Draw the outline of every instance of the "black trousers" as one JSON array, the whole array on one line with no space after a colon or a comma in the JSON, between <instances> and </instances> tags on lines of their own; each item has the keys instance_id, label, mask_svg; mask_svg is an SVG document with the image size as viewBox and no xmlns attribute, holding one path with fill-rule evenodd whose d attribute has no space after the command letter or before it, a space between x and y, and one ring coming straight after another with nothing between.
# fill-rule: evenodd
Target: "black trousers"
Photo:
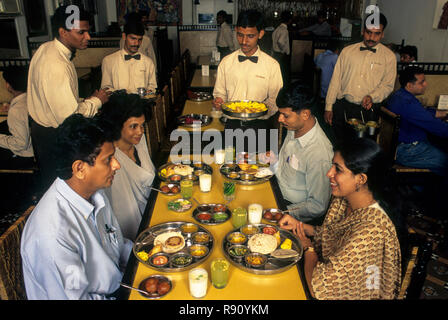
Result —
<instances>
[{"instance_id":1,"label":"black trousers","mask_svg":"<svg viewBox=\"0 0 448 320\"><path fill-rule=\"evenodd\" d=\"M218 51L220 54L220 60L221 60L227 55L231 53L231 49L230 51L229 47L217 47Z\"/></svg>"},{"instance_id":2,"label":"black trousers","mask_svg":"<svg viewBox=\"0 0 448 320\"><path fill-rule=\"evenodd\" d=\"M57 129L52 127L45 127L38 124L29 116L29 123L32 143L37 164L39 168L39 189L45 192L57 177L56 168L56 156L55 156L57 137Z\"/></svg>"},{"instance_id":3,"label":"black trousers","mask_svg":"<svg viewBox=\"0 0 448 320\"><path fill-rule=\"evenodd\" d=\"M350 119L355 118L365 122L372 121L378 121L381 104L382 103L374 104L370 110L365 109L360 105L355 104L343 99L339 99L333 106L333 121L332 126L336 141L343 141L348 138L352 138L356 137L356 133L350 125L345 121Z\"/></svg>"},{"instance_id":4,"label":"black trousers","mask_svg":"<svg viewBox=\"0 0 448 320\"><path fill-rule=\"evenodd\" d=\"M241 129L243 132L244 141L242 146L237 146L237 141L241 141L241 137L237 134L232 140L232 144L237 149L236 152L265 152L271 150L271 148L275 148L274 141L270 141L273 140L278 139L278 133L271 138L270 130L274 129L273 122L275 117L273 116L268 119L262 120L257 120L245 121L232 119L228 119L225 125L224 138L223 142L226 143L225 136L237 129ZM255 141L254 139L248 137L255 137ZM231 130L233 131L226 131Z\"/></svg>"}]
</instances>

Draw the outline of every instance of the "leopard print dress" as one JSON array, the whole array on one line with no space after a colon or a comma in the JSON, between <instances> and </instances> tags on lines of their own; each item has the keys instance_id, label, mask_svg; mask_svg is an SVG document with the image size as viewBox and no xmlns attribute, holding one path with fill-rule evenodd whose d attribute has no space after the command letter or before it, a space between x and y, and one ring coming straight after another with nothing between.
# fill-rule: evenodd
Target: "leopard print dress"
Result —
<instances>
[{"instance_id":1,"label":"leopard print dress","mask_svg":"<svg viewBox=\"0 0 448 320\"><path fill-rule=\"evenodd\" d=\"M314 247L319 256L319 260L312 274L312 287L317 299L356 300L379 299L395 299L399 292L401 280L401 256L399 243L393 223L383 210L374 207L360 208L346 215L347 201L342 198L334 198L322 226L315 228Z\"/></svg>"}]
</instances>

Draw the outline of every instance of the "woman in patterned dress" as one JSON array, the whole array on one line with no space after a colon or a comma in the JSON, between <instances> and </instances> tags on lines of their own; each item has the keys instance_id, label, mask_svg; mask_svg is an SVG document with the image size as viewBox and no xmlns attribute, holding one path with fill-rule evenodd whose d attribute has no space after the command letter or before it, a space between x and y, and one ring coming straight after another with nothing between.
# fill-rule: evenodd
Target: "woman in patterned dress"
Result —
<instances>
[{"instance_id":1,"label":"woman in patterned dress","mask_svg":"<svg viewBox=\"0 0 448 320\"><path fill-rule=\"evenodd\" d=\"M357 139L335 148L333 163L326 176L330 179L333 198L322 225L314 227L296 220L287 214L280 222L280 227L293 231L301 241L304 248L304 261L305 275L311 295L318 299L393 299L397 297L401 281L401 254L395 226L393 222L386 212L390 214L394 211L384 200L383 193L386 183L387 160L379 146L371 139Z\"/></svg>"}]
</instances>

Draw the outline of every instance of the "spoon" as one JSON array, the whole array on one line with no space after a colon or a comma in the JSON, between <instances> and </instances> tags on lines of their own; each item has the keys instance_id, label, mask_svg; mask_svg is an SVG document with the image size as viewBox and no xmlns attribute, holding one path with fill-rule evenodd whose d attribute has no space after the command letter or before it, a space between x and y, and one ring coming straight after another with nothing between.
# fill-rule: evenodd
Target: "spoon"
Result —
<instances>
[{"instance_id":1,"label":"spoon","mask_svg":"<svg viewBox=\"0 0 448 320\"><path fill-rule=\"evenodd\" d=\"M203 205L197 200L193 197L192 198L198 205L199 206Z\"/></svg>"},{"instance_id":2,"label":"spoon","mask_svg":"<svg viewBox=\"0 0 448 320\"><path fill-rule=\"evenodd\" d=\"M123 283L120 283L120 285L126 288L134 290L139 292L145 295L146 296L150 295L149 294L148 292L134 287L127 285Z\"/></svg>"},{"instance_id":3,"label":"spoon","mask_svg":"<svg viewBox=\"0 0 448 320\"><path fill-rule=\"evenodd\" d=\"M153 187L149 187L152 189L159 192L164 193L164 192L159 189Z\"/></svg>"}]
</instances>

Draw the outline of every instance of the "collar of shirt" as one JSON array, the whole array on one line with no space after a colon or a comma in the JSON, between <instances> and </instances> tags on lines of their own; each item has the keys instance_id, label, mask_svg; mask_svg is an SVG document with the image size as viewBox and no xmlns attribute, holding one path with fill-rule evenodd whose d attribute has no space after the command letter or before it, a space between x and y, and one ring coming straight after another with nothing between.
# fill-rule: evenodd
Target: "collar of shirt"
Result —
<instances>
[{"instance_id":1,"label":"collar of shirt","mask_svg":"<svg viewBox=\"0 0 448 320\"><path fill-rule=\"evenodd\" d=\"M70 187L63 179L57 178L56 181L56 189L63 195L67 195L66 197L67 201L71 203L83 216L87 221L92 212L96 216L100 209L106 206L105 205L104 199L101 194L100 195L98 191L93 194L91 198L94 204L92 204L83 198Z\"/></svg>"},{"instance_id":2,"label":"collar of shirt","mask_svg":"<svg viewBox=\"0 0 448 320\"><path fill-rule=\"evenodd\" d=\"M24 99L26 99L26 93L23 93L13 98L10 103L10 108L11 108L16 104L23 100Z\"/></svg>"},{"instance_id":3,"label":"collar of shirt","mask_svg":"<svg viewBox=\"0 0 448 320\"><path fill-rule=\"evenodd\" d=\"M257 49L253 55L250 56L255 56L260 57L260 49L258 45L257 44ZM238 52L236 56L237 60L238 59L238 55L244 55L246 54L242 52L241 48L236 52Z\"/></svg>"},{"instance_id":4,"label":"collar of shirt","mask_svg":"<svg viewBox=\"0 0 448 320\"><path fill-rule=\"evenodd\" d=\"M361 42L359 42L357 47L356 49L361 53L370 54L374 54L373 52L369 50L361 51L360 50L361 47L366 47L366 46L362 40ZM382 51L385 46L380 43L377 44L377 45L373 47L377 51L374 53L379 53L379 51Z\"/></svg>"},{"instance_id":5,"label":"collar of shirt","mask_svg":"<svg viewBox=\"0 0 448 320\"><path fill-rule=\"evenodd\" d=\"M307 133L306 132L303 136L296 138L301 146L303 148L304 148L308 145L315 135L318 124L317 120L316 119L315 124Z\"/></svg>"},{"instance_id":6,"label":"collar of shirt","mask_svg":"<svg viewBox=\"0 0 448 320\"><path fill-rule=\"evenodd\" d=\"M132 56L141 54L140 52L134 53L136 54L132 54L128 53L125 49L122 49L121 52L121 56L123 60L124 61L128 62L133 60L135 59L133 59L126 61L125 59L125 55L130 55Z\"/></svg>"},{"instance_id":7,"label":"collar of shirt","mask_svg":"<svg viewBox=\"0 0 448 320\"><path fill-rule=\"evenodd\" d=\"M56 47L70 62L70 59L72 55L72 51L68 48L61 42L56 38L55 37L54 42Z\"/></svg>"}]
</instances>

